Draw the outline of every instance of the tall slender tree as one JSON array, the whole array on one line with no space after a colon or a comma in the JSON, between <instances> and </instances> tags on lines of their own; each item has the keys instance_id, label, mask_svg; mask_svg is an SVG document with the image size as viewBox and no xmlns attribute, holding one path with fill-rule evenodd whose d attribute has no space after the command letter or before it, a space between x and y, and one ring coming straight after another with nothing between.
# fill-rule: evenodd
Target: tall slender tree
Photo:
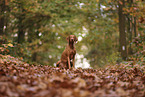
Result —
<instances>
[{"instance_id":1,"label":"tall slender tree","mask_svg":"<svg viewBox=\"0 0 145 97\"><path fill-rule=\"evenodd\" d=\"M131 54L129 55L133 54L132 47L131 48L132 37L133 33L132 32L132 17L129 13L126 15L127 19L127 26L128 40L129 46L128 50L128 54ZM128 6L129 8L132 7L133 0L127 0Z\"/></svg>"},{"instance_id":2,"label":"tall slender tree","mask_svg":"<svg viewBox=\"0 0 145 97\"><path fill-rule=\"evenodd\" d=\"M5 33L3 32L4 26L4 17L5 5L5 0L1 0L0 3L0 35L3 35Z\"/></svg>"},{"instance_id":3,"label":"tall slender tree","mask_svg":"<svg viewBox=\"0 0 145 97\"><path fill-rule=\"evenodd\" d=\"M20 13L18 17L18 43L23 43L25 39L24 36L25 38L24 26L23 21L25 17L25 15L23 5L21 2L21 0L18 4L18 7L20 11Z\"/></svg>"},{"instance_id":4,"label":"tall slender tree","mask_svg":"<svg viewBox=\"0 0 145 97\"><path fill-rule=\"evenodd\" d=\"M126 38L125 25L125 16L123 12L123 8L125 7L125 0L119 0L118 4L119 2L118 6L119 5L118 13L119 17L119 41L120 47L119 45L119 50L121 53L121 55L122 59L126 60L127 56L127 49Z\"/></svg>"}]
</instances>

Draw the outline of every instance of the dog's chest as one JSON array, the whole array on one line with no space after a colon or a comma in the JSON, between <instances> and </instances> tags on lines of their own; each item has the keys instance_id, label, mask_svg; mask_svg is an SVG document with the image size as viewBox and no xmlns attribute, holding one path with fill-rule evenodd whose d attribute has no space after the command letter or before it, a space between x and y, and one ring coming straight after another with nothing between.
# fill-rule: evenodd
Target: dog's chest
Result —
<instances>
[{"instance_id":1,"label":"dog's chest","mask_svg":"<svg viewBox=\"0 0 145 97\"><path fill-rule=\"evenodd\" d=\"M69 51L70 57L69 55L70 59L73 59L76 53L76 50L74 49L70 49Z\"/></svg>"}]
</instances>

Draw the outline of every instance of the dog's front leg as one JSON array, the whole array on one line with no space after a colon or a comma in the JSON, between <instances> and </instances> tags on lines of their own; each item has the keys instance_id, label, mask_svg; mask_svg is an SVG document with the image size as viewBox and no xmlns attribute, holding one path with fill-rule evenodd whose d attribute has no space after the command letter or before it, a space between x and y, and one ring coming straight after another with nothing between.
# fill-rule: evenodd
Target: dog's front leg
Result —
<instances>
[{"instance_id":1,"label":"dog's front leg","mask_svg":"<svg viewBox=\"0 0 145 97\"><path fill-rule=\"evenodd\" d=\"M70 63L70 58L68 56L68 66L69 70L71 66Z\"/></svg>"},{"instance_id":2,"label":"dog's front leg","mask_svg":"<svg viewBox=\"0 0 145 97\"><path fill-rule=\"evenodd\" d=\"M73 58L73 68L75 68L75 55Z\"/></svg>"}]
</instances>

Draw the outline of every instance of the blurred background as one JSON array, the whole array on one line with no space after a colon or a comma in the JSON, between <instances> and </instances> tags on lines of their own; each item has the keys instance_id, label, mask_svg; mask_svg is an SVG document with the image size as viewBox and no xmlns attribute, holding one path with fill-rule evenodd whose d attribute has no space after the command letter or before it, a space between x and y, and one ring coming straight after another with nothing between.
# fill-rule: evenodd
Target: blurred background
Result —
<instances>
[{"instance_id":1,"label":"blurred background","mask_svg":"<svg viewBox=\"0 0 145 97\"><path fill-rule=\"evenodd\" d=\"M76 67L89 68L95 68L105 66L105 65L116 64L124 60L133 59L129 56L137 54L144 60L145 51L145 4L144 0L0 0L0 53L3 54L11 55L15 57L19 57L27 62L38 64L55 66L56 62L60 59L62 53L67 43L66 38L68 35L73 34L78 37L78 41L75 45L77 51L76 60Z\"/></svg>"}]
</instances>

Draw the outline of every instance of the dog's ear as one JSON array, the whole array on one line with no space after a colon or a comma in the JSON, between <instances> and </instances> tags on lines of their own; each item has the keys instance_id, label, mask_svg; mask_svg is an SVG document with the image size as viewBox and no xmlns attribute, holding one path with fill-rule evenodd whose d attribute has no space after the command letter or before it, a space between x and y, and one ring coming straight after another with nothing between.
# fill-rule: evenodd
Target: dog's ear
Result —
<instances>
[{"instance_id":1,"label":"dog's ear","mask_svg":"<svg viewBox=\"0 0 145 97\"><path fill-rule=\"evenodd\" d=\"M79 41L78 40L78 39L75 35L75 42Z\"/></svg>"},{"instance_id":2,"label":"dog's ear","mask_svg":"<svg viewBox=\"0 0 145 97\"><path fill-rule=\"evenodd\" d=\"M69 40L70 36L69 35L66 39L69 43Z\"/></svg>"}]
</instances>

